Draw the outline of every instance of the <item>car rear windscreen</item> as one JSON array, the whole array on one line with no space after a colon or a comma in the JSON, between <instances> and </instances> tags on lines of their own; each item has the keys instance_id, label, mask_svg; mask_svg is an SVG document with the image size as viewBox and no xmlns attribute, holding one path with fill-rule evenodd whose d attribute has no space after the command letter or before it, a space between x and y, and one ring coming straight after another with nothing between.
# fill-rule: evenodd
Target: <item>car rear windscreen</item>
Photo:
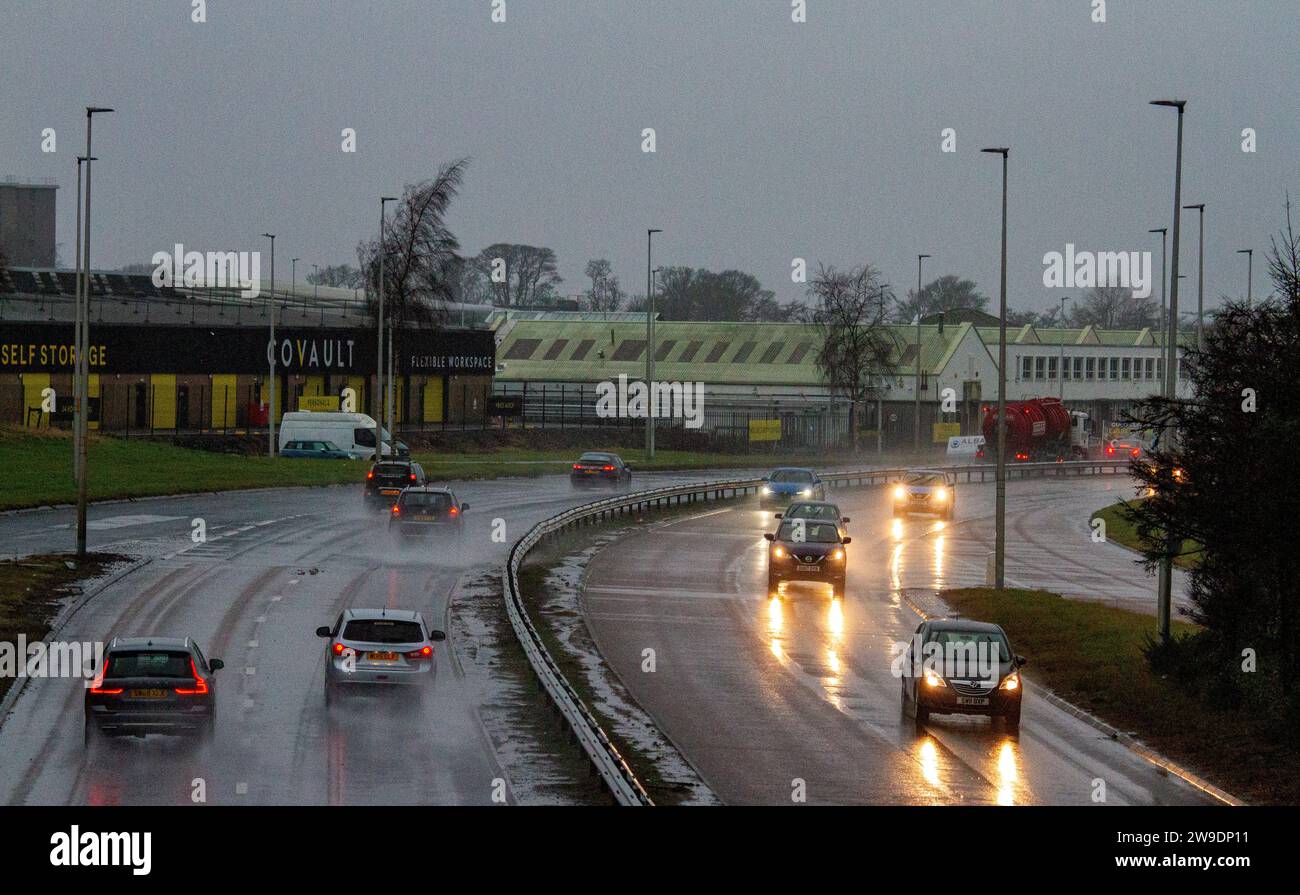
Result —
<instances>
[{"instance_id":1,"label":"car rear windscreen","mask_svg":"<svg viewBox=\"0 0 1300 895\"><path fill-rule=\"evenodd\" d=\"M352 620L347 623L344 630L343 639L351 641L372 643L395 644L416 643L424 640L424 635L419 624L415 622L380 619L371 620Z\"/></svg>"},{"instance_id":2,"label":"car rear windscreen","mask_svg":"<svg viewBox=\"0 0 1300 895\"><path fill-rule=\"evenodd\" d=\"M191 655L187 652L153 651L115 652L109 655L106 677L113 678L137 677L156 678L192 678Z\"/></svg>"},{"instance_id":3,"label":"car rear windscreen","mask_svg":"<svg viewBox=\"0 0 1300 895\"><path fill-rule=\"evenodd\" d=\"M373 470L376 475L387 476L407 476L412 472L411 468L404 464L388 463L386 464L377 464Z\"/></svg>"},{"instance_id":4,"label":"car rear windscreen","mask_svg":"<svg viewBox=\"0 0 1300 895\"><path fill-rule=\"evenodd\" d=\"M608 454L592 453L585 453L579 458L579 462L592 463L612 464L614 460L613 456Z\"/></svg>"},{"instance_id":5,"label":"car rear windscreen","mask_svg":"<svg viewBox=\"0 0 1300 895\"><path fill-rule=\"evenodd\" d=\"M401 506L408 508L414 508L445 512L451 508L452 504L450 495L445 493L437 493L405 492L401 500Z\"/></svg>"}]
</instances>

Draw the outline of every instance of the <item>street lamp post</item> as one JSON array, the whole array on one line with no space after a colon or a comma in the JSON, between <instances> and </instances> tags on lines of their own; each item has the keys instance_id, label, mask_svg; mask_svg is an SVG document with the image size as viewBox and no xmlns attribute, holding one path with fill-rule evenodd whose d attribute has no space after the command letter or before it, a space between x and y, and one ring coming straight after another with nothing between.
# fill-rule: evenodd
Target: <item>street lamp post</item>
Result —
<instances>
[{"instance_id":1,"label":"street lamp post","mask_svg":"<svg viewBox=\"0 0 1300 895\"><path fill-rule=\"evenodd\" d=\"M79 359L86 348L84 343L83 322L81 269L82 261L82 218L82 164L89 160L84 156L77 156L77 202L75 235L76 241L75 294L75 326L74 333L75 357ZM74 403L75 411L74 420L73 461L74 487L78 487L81 477L80 430L83 412L79 369L79 360L74 369Z\"/></svg>"},{"instance_id":2,"label":"street lamp post","mask_svg":"<svg viewBox=\"0 0 1300 895\"><path fill-rule=\"evenodd\" d=\"M1166 276L1166 247L1168 228L1154 228L1147 231L1150 233L1160 233L1162 236L1162 265L1161 288L1161 303L1160 310L1159 327L1167 327L1166 302L1167 291Z\"/></svg>"},{"instance_id":3,"label":"street lamp post","mask_svg":"<svg viewBox=\"0 0 1300 895\"><path fill-rule=\"evenodd\" d=\"M1058 396L1063 402L1064 396L1065 366L1064 355L1064 337L1061 338L1060 345L1060 352L1058 366ZM1060 310L1059 325L1063 330L1065 327L1065 303L1070 300L1074 300L1072 296L1062 296L1060 299Z\"/></svg>"},{"instance_id":4,"label":"street lamp post","mask_svg":"<svg viewBox=\"0 0 1300 895\"><path fill-rule=\"evenodd\" d=\"M301 259L297 258L291 258L291 291L290 302L296 298L296 262Z\"/></svg>"},{"instance_id":5,"label":"street lamp post","mask_svg":"<svg viewBox=\"0 0 1300 895\"><path fill-rule=\"evenodd\" d=\"M385 265L386 247L385 230L385 209L386 203L397 200L397 197L381 197L381 212L379 228L379 267L378 300L379 304L377 329L378 339L376 361L377 365L375 399L372 403L375 411L375 461L382 459L382 442L384 386L384 345Z\"/></svg>"},{"instance_id":6,"label":"street lamp post","mask_svg":"<svg viewBox=\"0 0 1300 895\"><path fill-rule=\"evenodd\" d=\"M1179 287L1180 225L1183 125L1186 100L1156 100L1149 104L1177 109L1178 114L1175 173L1171 282L1165 368L1165 396L1170 402L1176 398L1177 388L1178 291ZM1172 557L1175 547L1171 538L1167 537L1165 554L1159 567L1157 610L1159 635L1162 641L1169 641L1172 580Z\"/></svg>"},{"instance_id":7,"label":"street lamp post","mask_svg":"<svg viewBox=\"0 0 1300 895\"><path fill-rule=\"evenodd\" d=\"M1203 288L1204 282L1203 273L1204 251L1204 215L1205 203L1186 205L1182 207L1187 210L1197 210L1199 219L1198 260L1198 292L1197 315L1197 351L1204 350L1203 337L1204 328L1203 321Z\"/></svg>"},{"instance_id":8,"label":"street lamp post","mask_svg":"<svg viewBox=\"0 0 1300 895\"><path fill-rule=\"evenodd\" d=\"M916 299L916 345L914 395L914 453L920 452L920 398L922 369L921 360L921 309L920 298L922 286L922 261L933 256L926 254L918 254L918 269Z\"/></svg>"},{"instance_id":9,"label":"street lamp post","mask_svg":"<svg viewBox=\"0 0 1300 895\"><path fill-rule=\"evenodd\" d=\"M275 341L275 319L276 309L274 303L275 277L274 273L275 257L275 234L263 233L262 236L271 240L271 283L268 298L270 322L269 339L268 418L268 456L273 458L276 454L276 436L275 432L276 414L276 357L278 350Z\"/></svg>"},{"instance_id":10,"label":"street lamp post","mask_svg":"<svg viewBox=\"0 0 1300 895\"><path fill-rule=\"evenodd\" d=\"M654 308L655 302L652 263L652 239L654 234L662 232L662 229L647 229L647 279L646 366L647 407L646 430L646 462L653 462L655 449L655 413L653 388L654 368Z\"/></svg>"},{"instance_id":11,"label":"street lamp post","mask_svg":"<svg viewBox=\"0 0 1300 895\"><path fill-rule=\"evenodd\" d=\"M1242 249L1235 252L1239 254L1246 254L1248 257L1248 291L1247 295L1248 301L1248 307L1253 306L1253 286L1252 282L1253 270L1253 249Z\"/></svg>"},{"instance_id":12,"label":"street lamp post","mask_svg":"<svg viewBox=\"0 0 1300 895\"><path fill-rule=\"evenodd\" d=\"M77 398L74 426L74 439L77 444L77 507L76 536L78 562L84 561L87 549L87 498L88 494L87 455L88 367L85 356L88 343L88 326L90 283L91 231L91 185L93 161L92 144L92 122L94 114L112 112L110 108L86 107L86 150L84 158L86 169L84 229L82 251L83 259L81 296L77 299L78 311L76 316L80 347L76 352L74 374L79 384L75 390Z\"/></svg>"},{"instance_id":13,"label":"street lamp post","mask_svg":"<svg viewBox=\"0 0 1300 895\"><path fill-rule=\"evenodd\" d=\"M995 507L995 586L998 590L1003 589L1005 580L1005 520L1006 468L1005 445L1006 441L1005 396L1006 387L1007 249L1007 183L1009 147L983 148L984 153L997 154L1002 157L1002 202L999 337L998 378L998 408Z\"/></svg>"}]
</instances>

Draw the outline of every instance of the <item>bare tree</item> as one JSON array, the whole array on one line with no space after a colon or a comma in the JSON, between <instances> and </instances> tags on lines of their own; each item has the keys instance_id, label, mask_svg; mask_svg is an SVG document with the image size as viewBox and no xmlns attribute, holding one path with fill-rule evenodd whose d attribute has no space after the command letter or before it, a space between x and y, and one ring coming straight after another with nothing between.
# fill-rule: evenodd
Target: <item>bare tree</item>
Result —
<instances>
[{"instance_id":1,"label":"bare tree","mask_svg":"<svg viewBox=\"0 0 1300 895\"><path fill-rule=\"evenodd\" d=\"M599 312L609 312L618 310L622 304L625 297L617 276L612 274L612 266L607 259L591 259L586 265L585 274L591 281L591 288L583 297L583 305L589 310Z\"/></svg>"},{"instance_id":2,"label":"bare tree","mask_svg":"<svg viewBox=\"0 0 1300 895\"><path fill-rule=\"evenodd\" d=\"M1090 289L1067 315L1071 325L1077 327L1091 325L1104 329L1141 329L1158 324L1159 310L1156 298L1135 296L1131 289L1117 286L1098 286Z\"/></svg>"},{"instance_id":3,"label":"bare tree","mask_svg":"<svg viewBox=\"0 0 1300 895\"><path fill-rule=\"evenodd\" d=\"M1268 255L1268 265L1269 273L1282 297L1293 305L1300 304L1300 236L1293 229L1290 200L1288 192L1286 203L1286 230L1280 235L1281 243L1276 236L1271 239L1271 249Z\"/></svg>"},{"instance_id":4,"label":"bare tree","mask_svg":"<svg viewBox=\"0 0 1300 895\"><path fill-rule=\"evenodd\" d=\"M817 302L811 318L822 336L815 362L833 393L847 397L850 403L849 422L854 453L859 450L858 405L882 391L895 371L894 357L898 348L885 322L885 300L879 272L869 265L843 272L836 271L834 267L822 267L810 285L809 294Z\"/></svg>"}]
</instances>

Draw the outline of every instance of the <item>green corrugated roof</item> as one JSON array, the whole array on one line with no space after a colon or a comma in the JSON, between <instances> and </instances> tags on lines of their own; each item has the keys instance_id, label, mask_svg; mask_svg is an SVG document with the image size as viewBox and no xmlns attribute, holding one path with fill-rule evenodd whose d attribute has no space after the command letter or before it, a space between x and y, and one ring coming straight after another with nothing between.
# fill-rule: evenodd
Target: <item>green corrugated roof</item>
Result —
<instances>
[{"instance_id":1,"label":"green corrugated roof","mask_svg":"<svg viewBox=\"0 0 1300 895\"><path fill-rule=\"evenodd\" d=\"M820 337L817 327L809 324L657 321L655 338L661 352L668 341L673 343L663 360L656 361L656 379L724 383L780 385L817 385L822 382L815 360ZM625 341L645 341L644 323L558 320L516 320L498 348L498 356L507 366L496 377L501 380L597 381L625 374L631 378L645 375L645 355L642 349L633 360L615 361L612 356ZM941 336L938 326L920 326L923 369L930 373L940 369L969 325L946 326ZM900 347L897 356L902 374L913 370L916 326L901 325L888 327ZM589 338L595 343L581 361L571 359L578 345ZM509 357L519 342L526 346L534 340L537 345L524 357ZM553 361L543 360L558 338L568 342ZM705 362L724 342L726 346L714 363ZM745 361L739 364L733 359L752 343ZM689 361L681 360L694 343L700 343ZM803 351L798 363L789 362L803 345Z\"/></svg>"}]
</instances>

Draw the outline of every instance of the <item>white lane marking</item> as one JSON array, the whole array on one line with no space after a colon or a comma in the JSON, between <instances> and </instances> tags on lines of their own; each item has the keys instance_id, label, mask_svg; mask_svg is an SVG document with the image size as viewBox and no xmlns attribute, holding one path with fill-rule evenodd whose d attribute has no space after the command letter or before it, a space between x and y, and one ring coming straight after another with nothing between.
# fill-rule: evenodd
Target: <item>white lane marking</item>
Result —
<instances>
[{"instance_id":1,"label":"white lane marking","mask_svg":"<svg viewBox=\"0 0 1300 895\"><path fill-rule=\"evenodd\" d=\"M246 795L248 791L248 784L245 782L237 782L235 788L236 795Z\"/></svg>"},{"instance_id":2,"label":"white lane marking","mask_svg":"<svg viewBox=\"0 0 1300 895\"><path fill-rule=\"evenodd\" d=\"M178 520L186 517L180 516L170 516L147 514L128 514L91 520L87 522L87 529L99 531L141 525L153 524ZM54 527L62 529L71 529L75 523L68 523Z\"/></svg>"},{"instance_id":3,"label":"white lane marking","mask_svg":"<svg viewBox=\"0 0 1300 895\"><path fill-rule=\"evenodd\" d=\"M258 640L251 640L247 643L249 648L258 648Z\"/></svg>"},{"instance_id":4,"label":"white lane marking","mask_svg":"<svg viewBox=\"0 0 1300 895\"><path fill-rule=\"evenodd\" d=\"M738 595L734 592L697 591L674 588L670 588L643 586L627 586L591 585L585 588L585 593L592 594L625 595L635 597L656 594L668 597L733 599Z\"/></svg>"},{"instance_id":5,"label":"white lane marking","mask_svg":"<svg viewBox=\"0 0 1300 895\"><path fill-rule=\"evenodd\" d=\"M255 675L256 671L255 667L250 666L245 668L245 675L249 676Z\"/></svg>"},{"instance_id":6,"label":"white lane marking","mask_svg":"<svg viewBox=\"0 0 1300 895\"><path fill-rule=\"evenodd\" d=\"M282 599L282 595L273 595L269 598L271 602L278 602Z\"/></svg>"},{"instance_id":7,"label":"white lane marking","mask_svg":"<svg viewBox=\"0 0 1300 895\"><path fill-rule=\"evenodd\" d=\"M265 622L268 616L263 615L255 618L255 623L260 624Z\"/></svg>"},{"instance_id":8,"label":"white lane marking","mask_svg":"<svg viewBox=\"0 0 1300 895\"><path fill-rule=\"evenodd\" d=\"M250 697L246 697L243 703L243 707L247 709L254 707L254 700Z\"/></svg>"}]
</instances>

